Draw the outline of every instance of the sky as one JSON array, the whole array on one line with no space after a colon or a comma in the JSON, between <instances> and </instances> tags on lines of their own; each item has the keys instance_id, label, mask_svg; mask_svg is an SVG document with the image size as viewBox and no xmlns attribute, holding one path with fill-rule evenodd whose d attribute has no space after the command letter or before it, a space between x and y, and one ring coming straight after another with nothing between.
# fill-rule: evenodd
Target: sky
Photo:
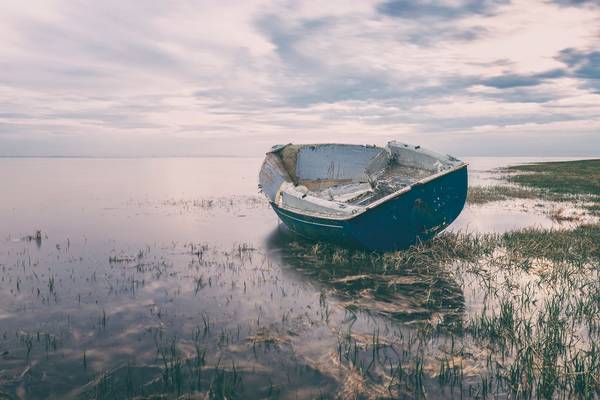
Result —
<instances>
[{"instance_id":1,"label":"sky","mask_svg":"<svg viewBox=\"0 0 600 400\"><path fill-rule=\"evenodd\" d=\"M600 156L600 0L478 0L242 1L68 0L18 1L0 0L0 156L260 156L274 144L332 142L378 144L397 140L456 155Z\"/></svg>"}]
</instances>

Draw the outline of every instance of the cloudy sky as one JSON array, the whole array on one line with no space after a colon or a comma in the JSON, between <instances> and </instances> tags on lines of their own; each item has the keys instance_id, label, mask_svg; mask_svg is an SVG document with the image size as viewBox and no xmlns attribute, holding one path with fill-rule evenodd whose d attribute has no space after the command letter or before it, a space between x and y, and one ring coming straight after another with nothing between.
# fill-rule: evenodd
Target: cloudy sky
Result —
<instances>
[{"instance_id":1,"label":"cloudy sky","mask_svg":"<svg viewBox=\"0 0 600 400\"><path fill-rule=\"evenodd\" d=\"M56 0L26 1L0 0L0 155L81 155L104 156L188 155L260 155L273 144L292 142L347 142L380 144L396 139L459 155L600 155L600 1L568 0L464 0L252 1Z\"/></svg>"}]
</instances>

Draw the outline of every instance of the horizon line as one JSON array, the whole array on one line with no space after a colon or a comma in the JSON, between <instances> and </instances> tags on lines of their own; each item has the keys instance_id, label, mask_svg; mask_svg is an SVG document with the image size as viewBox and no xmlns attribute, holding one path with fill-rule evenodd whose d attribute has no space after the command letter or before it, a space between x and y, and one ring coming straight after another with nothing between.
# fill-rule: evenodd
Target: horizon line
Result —
<instances>
[{"instance_id":1,"label":"horizon line","mask_svg":"<svg viewBox=\"0 0 600 400\"><path fill-rule=\"evenodd\" d=\"M259 158L263 155L235 155L217 154L215 155L0 155L0 159L39 159L43 158L54 159L135 159L188 158ZM563 158L596 159L600 159L600 154L596 155L587 154L575 155L571 154L555 155L518 154L484 154L478 155L468 154L466 155L456 155L460 157L516 157L523 158L527 157L544 158Z\"/></svg>"}]
</instances>

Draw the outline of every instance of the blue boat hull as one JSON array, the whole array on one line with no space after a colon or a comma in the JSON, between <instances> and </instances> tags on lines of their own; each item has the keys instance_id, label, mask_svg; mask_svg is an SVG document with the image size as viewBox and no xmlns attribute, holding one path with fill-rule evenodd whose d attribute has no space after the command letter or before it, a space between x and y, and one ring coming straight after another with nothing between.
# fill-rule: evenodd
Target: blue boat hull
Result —
<instances>
[{"instance_id":1,"label":"blue boat hull","mask_svg":"<svg viewBox=\"0 0 600 400\"><path fill-rule=\"evenodd\" d=\"M322 218L294 212L288 209L282 209L271 201L271 205L283 223L292 231L309 239L326 241L378 251L405 249L420 240L430 239L456 219L462 210L466 201L468 182L467 165L426 183L414 185L411 190L366 211L350 219L336 219Z\"/></svg>"}]
</instances>

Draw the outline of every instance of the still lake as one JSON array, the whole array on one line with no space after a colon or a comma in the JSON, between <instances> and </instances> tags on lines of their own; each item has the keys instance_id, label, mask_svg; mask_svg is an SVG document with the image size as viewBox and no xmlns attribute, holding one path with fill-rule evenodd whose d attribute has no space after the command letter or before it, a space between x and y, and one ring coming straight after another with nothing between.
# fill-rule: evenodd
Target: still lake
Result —
<instances>
[{"instance_id":1,"label":"still lake","mask_svg":"<svg viewBox=\"0 0 600 400\"><path fill-rule=\"evenodd\" d=\"M374 332L389 341L415 334L411 319L399 321L348 308L302 265L287 254L291 238L280 228L276 217L257 190L257 176L262 158L153 158L131 159L60 158L1 158L0 165L2 192L0 199L0 398L123 398L161 394L176 398L189 392L217 397L262 398L266 397L297 398L334 397L361 393L380 381L364 382L342 363L340 333L352 330L354 335L371 337ZM468 206L450 229L493 232L531 226L553 227L554 222L544 215L511 205ZM468 157L471 185L487 185L496 183L498 173L491 170L505 165L555 159ZM432 390L432 397L445 397L449 392ZM460 286L449 282L450 292L460 292ZM41 240L30 237L40 230Z\"/></svg>"}]
</instances>

